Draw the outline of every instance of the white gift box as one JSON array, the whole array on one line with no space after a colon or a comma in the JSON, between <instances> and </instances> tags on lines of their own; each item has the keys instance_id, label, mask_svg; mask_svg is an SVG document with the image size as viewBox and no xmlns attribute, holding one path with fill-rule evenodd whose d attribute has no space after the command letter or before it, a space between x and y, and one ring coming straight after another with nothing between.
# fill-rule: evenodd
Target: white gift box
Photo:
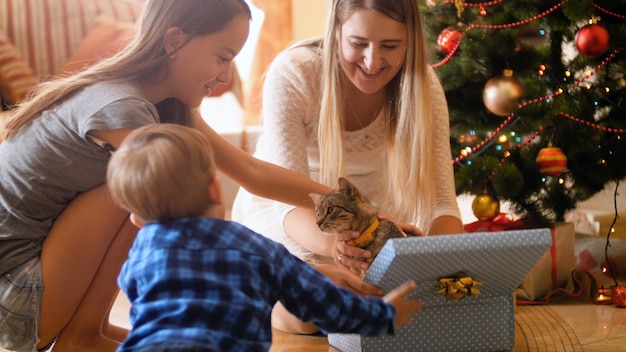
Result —
<instances>
[{"instance_id":1,"label":"white gift box","mask_svg":"<svg viewBox=\"0 0 626 352\"><path fill-rule=\"evenodd\" d=\"M422 311L414 315L411 323L397 328L394 335L378 337L363 336L356 334L328 334L329 345L343 351L501 351L513 349L515 342L515 318L513 293L537 262L552 244L550 229L533 229L508 231L392 239L387 242L366 274L365 280L387 292L412 278L419 286L409 297L421 300L423 304ZM466 275L473 284L458 291L454 290ZM455 291L462 299L451 299ZM442 284L451 282L457 284L453 286Z\"/></svg>"}]
</instances>

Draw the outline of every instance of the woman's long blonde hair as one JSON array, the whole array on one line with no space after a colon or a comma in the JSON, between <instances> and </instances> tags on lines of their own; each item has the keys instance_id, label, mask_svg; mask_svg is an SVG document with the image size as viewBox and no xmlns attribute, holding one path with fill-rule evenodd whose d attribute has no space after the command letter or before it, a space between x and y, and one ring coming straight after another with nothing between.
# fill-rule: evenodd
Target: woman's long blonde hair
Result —
<instances>
[{"instance_id":1,"label":"woman's long blonde hair","mask_svg":"<svg viewBox=\"0 0 626 352\"><path fill-rule=\"evenodd\" d=\"M0 139L8 140L13 136L29 121L40 116L42 112L60 103L84 87L100 81L131 81L158 82L166 77L169 55L165 52L163 40L166 31L172 27L177 27L189 35L189 39L198 36L219 32L236 16L244 13L251 19L251 11L244 0L145 0L136 32L130 44L114 56L70 77L61 77L40 83L30 94L28 99L16 106L4 120L0 130ZM163 122L168 122L186 125L190 124L191 108L174 97L162 101L156 105Z\"/></svg>"},{"instance_id":2,"label":"woman's long blonde hair","mask_svg":"<svg viewBox=\"0 0 626 352\"><path fill-rule=\"evenodd\" d=\"M386 136L388 148L387 187L387 204L382 205L384 210L400 220L414 223L427 232L433 215L433 204L435 196L435 177L436 171L433 134L434 128L434 121L431 93L431 77L428 71L428 58L421 14L416 0L334 0L322 44L323 60L321 92L322 98L320 112L319 131L321 170L321 182L334 187L339 176L343 175L345 171L343 135L344 131L343 104L345 76L339 61L339 34L342 25L354 12L365 9L375 10L405 25L407 43L405 63L398 75L392 79L386 88Z\"/></svg>"}]
</instances>

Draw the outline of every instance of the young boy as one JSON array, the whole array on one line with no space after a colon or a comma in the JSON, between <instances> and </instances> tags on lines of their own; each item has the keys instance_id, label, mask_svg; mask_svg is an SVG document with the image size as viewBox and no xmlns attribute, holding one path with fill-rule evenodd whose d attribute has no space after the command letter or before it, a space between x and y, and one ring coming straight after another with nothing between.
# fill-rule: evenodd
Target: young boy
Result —
<instances>
[{"instance_id":1,"label":"young boy","mask_svg":"<svg viewBox=\"0 0 626 352\"><path fill-rule=\"evenodd\" d=\"M131 221L141 228L119 276L118 283L131 302L130 321L133 328L118 351L268 351L271 344L271 311L277 300L302 320L313 322L326 332L340 332L370 335L393 334L394 325L410 322L410 314L421 310L421 302L403 298L416 287L414 282L408 282L382 298L358 296L336 285L309 265L292 256L284 247L234 222L224 220L223 196L213 160L213 151L207 139L196 130L178 125L156 124L134 130L113 155L108 166L107 180L113 200L131 213Z\"/></svg>"}]
</instances>

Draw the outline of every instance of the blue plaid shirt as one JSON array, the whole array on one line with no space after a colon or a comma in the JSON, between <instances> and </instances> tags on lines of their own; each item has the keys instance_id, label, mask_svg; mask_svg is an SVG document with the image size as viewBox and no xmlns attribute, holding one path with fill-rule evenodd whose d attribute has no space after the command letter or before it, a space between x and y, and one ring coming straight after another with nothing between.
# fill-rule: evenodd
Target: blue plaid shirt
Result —
<instances>
[{"instance_id":1,"label":"blue plaid shirt","mask_svg":"<svg viewBox=\"0 0 626 352\"><path fill-rule=\"evenodd\" d=\"M150 345L163 347L169 343L193 343L209 350L230 351L268 351L271 344L271 310L278 300L291 312L304 321L312 322L325 332L359 333L365 335L392 334L396 309L378 298L357 296L346 290L336 286L326 277L288 252L283 246L266 238L235 222L204 218L180 219L166 224L150 224L140 230L117 281L131 302L130 321L133 327L118 351L133 351Z\"/></svg>"}]
</instances>

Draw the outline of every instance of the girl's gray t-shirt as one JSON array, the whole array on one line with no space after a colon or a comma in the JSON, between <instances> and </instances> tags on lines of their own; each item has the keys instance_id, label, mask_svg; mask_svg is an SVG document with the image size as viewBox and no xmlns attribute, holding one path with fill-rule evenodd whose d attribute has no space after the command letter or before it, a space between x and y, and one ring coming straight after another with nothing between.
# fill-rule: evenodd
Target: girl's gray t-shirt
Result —
<instances>
[{"instance_id":1,"label":"girl's gray t-shirt","mask_svg":"<svg viewBox=\"0 0 626 352\"><path fill-rule=\"evenodd\" d=\"M42 243L53 223L67 205L80 193L104 183L106 179L106 169L110 154L88 138L87 133L93 130L133 129L160 121L156 108L144 96L138 84L134 82L113 83L103 82L86 87L60 104L46 111L26 125L12 138L0 144L0 275L41 253Z\"/></svg>"}]
</instances>

